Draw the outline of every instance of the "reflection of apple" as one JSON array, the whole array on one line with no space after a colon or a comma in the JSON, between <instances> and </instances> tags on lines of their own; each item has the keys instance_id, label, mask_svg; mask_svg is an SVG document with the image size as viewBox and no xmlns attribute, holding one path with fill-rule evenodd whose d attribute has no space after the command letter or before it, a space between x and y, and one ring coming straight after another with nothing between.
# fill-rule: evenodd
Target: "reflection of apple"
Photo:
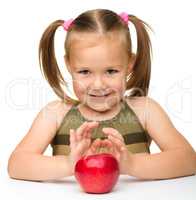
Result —
<instances>
[{"instance_id":1,"label":"reflection of apple","mask_svg":"<svg viewBox=\"0 0 196 200\"><path fill-rule=\"evenodd\" d=\"M110 192L117 182L119 175L119 167L118 162L115 157L111 154L107 153L102 153L98 154L92 155L82 157L80 160L78 160L75 166L75 175L76 179L79 183L83 190L88 193L105 193Z\"/></svg>"}]
</instances>

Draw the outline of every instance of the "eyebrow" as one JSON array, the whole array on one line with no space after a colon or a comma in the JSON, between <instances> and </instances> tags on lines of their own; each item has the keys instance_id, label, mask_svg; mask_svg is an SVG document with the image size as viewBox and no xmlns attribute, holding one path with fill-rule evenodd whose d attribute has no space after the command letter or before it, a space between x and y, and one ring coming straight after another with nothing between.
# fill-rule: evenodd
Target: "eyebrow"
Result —
<instances>
[{"instance_id":1,"label":"eyebrow","mask_svg":"<svg viewBox=\"0 0 196 200\"><path fill-rule=\"evenodd\" d=\"M122 68L122 65L108 65L106 68L106 69L117 68ZM91 68L84 66L85 67L81 66L82 67L78 66L73 67L77 70L81 69L79 70L84 69L82 70L87 69L89 70Z\"/></svg>"}]
</instances>

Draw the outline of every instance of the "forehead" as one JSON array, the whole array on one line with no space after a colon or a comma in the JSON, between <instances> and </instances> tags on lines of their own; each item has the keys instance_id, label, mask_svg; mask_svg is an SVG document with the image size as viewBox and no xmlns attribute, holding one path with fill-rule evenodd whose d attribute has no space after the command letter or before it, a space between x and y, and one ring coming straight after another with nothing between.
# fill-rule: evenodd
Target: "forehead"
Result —
<instances>
[{"instance_id":1,"label":"forehead","mask_svg":"<svg viewBox=\"0 0 196 200\"><path fill-rule=\"evenodd\" d=\"M89 34L81 34L80 37L77 37L72 40L70 50L70 62L74 64L75 65L81 64L98 65L124 64L124 62L126 62L127 57L127 53L125 47L125 46L122 40L118 35L112 34L105 36L98 34L91 34L87 33Z\"/></svg>"}]
</instances>

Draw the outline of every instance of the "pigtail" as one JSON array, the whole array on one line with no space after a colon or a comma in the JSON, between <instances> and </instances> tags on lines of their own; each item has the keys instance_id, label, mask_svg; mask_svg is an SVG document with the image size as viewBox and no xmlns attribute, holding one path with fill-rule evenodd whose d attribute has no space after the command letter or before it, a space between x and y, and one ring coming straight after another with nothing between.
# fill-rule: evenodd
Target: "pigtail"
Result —
<instances>
[{"instance_id":1,"label":"pigtail","mask_svg":"<svg viewBox=\"0 0 196 200\"><path fill-rule=\"evenodd\" d=\"M56 20L47 27L42 36L39 45L39 62L41 71L44 76L48 82L49 84L57 95L59 97L63 100L66 99L67 102L73 102L74 100L67 96L63 90L61 86L61 84L63 84L67 86L67 84L63 78L56 61L54 46L54 39L55 33L58 27L62 25L64 21L62 20Z\"/></svg>"},{"instance_id":2,"label":"pigtail","mask_svg":"<svg viewBox=\"0 0 196 200\"><path fill-rule=\"evenodd\" d=\"M150 81L151 71L151 58L152 48L150 39L147 31L145 25L152 30L152 28L146 23L140 19L135 16L131 15L129 15L129 21L131 21L134 25L136 30L137 38L137 49L135 61L131 77L127 82L127 89L133 89L132 92L131 96L145 96L148 94L148 90Z\"/></svg>"}]
</instances>

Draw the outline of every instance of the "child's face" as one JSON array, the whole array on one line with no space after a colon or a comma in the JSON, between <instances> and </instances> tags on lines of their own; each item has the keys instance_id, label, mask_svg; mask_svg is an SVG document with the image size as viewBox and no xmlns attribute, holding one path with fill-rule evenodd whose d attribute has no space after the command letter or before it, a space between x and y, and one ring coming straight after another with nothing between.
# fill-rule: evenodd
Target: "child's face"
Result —
<instances>
[{"instance_id":1,"label":"child's face","mask_svg":"<svg viewBox=\"0 0 196 200\"><path fill-rule=\"evenodd\" d=\"M123 97L126 87L126 76L131 72L132 68L132 63L126 52L122 42L119 42L118 38L112 37L108 38L99 36L94 34L85 34L84 39L80 39L71 43L70 56L69 61L65 59L68 69L73 79L73 88L76 95L80 102L88 106L97 111L104 111L113 106L120 101ZM109 94L108 96L104 96L105 94Z\"/></svg>"}]
</instances>

